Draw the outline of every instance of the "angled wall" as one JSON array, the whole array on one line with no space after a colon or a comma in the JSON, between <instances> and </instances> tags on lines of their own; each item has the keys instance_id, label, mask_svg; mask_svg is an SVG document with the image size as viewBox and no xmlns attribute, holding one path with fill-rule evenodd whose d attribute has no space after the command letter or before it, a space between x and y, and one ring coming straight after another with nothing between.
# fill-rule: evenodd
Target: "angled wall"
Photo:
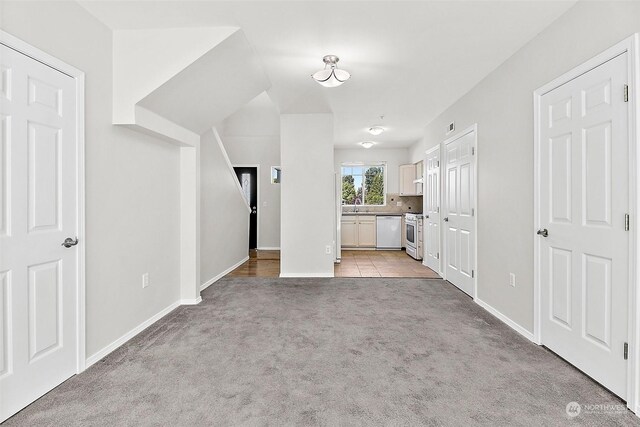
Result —
<instances>
[{"instance_id":1,"label":"angled wall","mask_svg":"<svg viewBox=\"0 0 640 427\"><path fill-rule=\"evenodd\" d=\"M222 172L210 144L203 149L204 158L200 159L201 135L209 135L213 125L223 120L270 87L270 83L255 52L242 31L235 28L223 27L218 28L181 28L153 30L117 30L114 34L116 49L114 88L114 123L156 136L180 146L180 301L184 304L194 304L200 301L200 287L204 281L209 283L230 264L225 264L227 239L219 239L220 231L209 220L224 223L228 210L210 210L209 199L201 205L200 194L225 196L239 191L233 183L226 179L213 183L211 179ZM203 208L207 216L201 224L200 215ZM202 244L208 252L201 258ZM210 191L201 191L202 183ZM216 252L216 256L208 256L210 251ZM236 262L233 249L230 257ZM219 143L219 147L224 153L224 147ZM201 169L205 180L201 181ZM234 214L233 206L229 207Z\"/></svg>"},{"instance_id":2,"label":"angled wall","mask_svg":"<svg viewBox=\"0 0 640 427\"><path fill-rule=\"evenodd\" d=\"M206 27L202 28L178 28L113 30L113 124L126 124L133 123L135 104L203 56L222 41L235 32L238 28L224 27Z\"/></svg>"},{"instance_id":3,"label":"angled wall","mask_svg":"<svg viewBox=\"0 0 640 427\"><path fill-rule=\"evenodd\" d=\"M258 249L278 249L280 245L280 213L281 205L280 192L281 184L271 184L271 166L280 166L280 116L267 94L263 93L225 120L220 130L223 143L232 164L237 165L260 165L259 183L258 230Z\"/></svg>"},{"instance_id":4,"label":"angled wall","mask_svg":"<svg viewBox=\"0 0 640 427\"><path fill-rule=\"evenodd\" d=\"M203 134L214 124L223 120L264 91L270 89L270 82L263 70L259 58L240 29L224 39L199 58L136 103L198 134Z\"/></svg>"},{"instance_id":5,"label":"angled wall","mask_svg":"<svg viewBox=\"0 0 640 427\"><path fill-rule=\"evenodd\" d=\"M201 202L200 211L200 251L201 263L200 268L201 284L204 288L219 278L231 268L248 259L249 225L249 207L242 195L237 180L220 139L215 130L211 130L202 135L200 155L201 182L200 189L200 198Z\"/></svg>"}]
</instances>

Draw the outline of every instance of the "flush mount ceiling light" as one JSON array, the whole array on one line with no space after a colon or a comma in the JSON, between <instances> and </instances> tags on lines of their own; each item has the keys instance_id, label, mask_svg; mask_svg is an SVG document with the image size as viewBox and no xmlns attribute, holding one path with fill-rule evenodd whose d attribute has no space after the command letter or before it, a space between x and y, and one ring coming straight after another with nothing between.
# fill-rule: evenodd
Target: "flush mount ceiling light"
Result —
<instances>
[{"instance_id":1,"label":"flush mount ceiling light","mask_svg":"<svg viewBox=\"0 0 640 427\"><path fill-rule=\"evenodd\" d=\"M316 82L325 87L338 87L350 78L350 73L344 70L338 69L337 66L339 59L336 55L327 55L323 57L323 61L325 64L325 68L313 74L312 77Z\"/></svg>"},{"instance_id":2,"label":"flush mount ceiling light","mask_svg":"<svg viewBox=\"0 0 640 427\"><path fill-rule=\"evenodd\" d=\"M368 131L369 133L375 136L379 135L383 133L385 129L379 126L373 126L368 129Z\"/></svg>"},{"instance_id":3,"label":"flush mount ceiling light","mask_svg":"<svg viewBox=\"0 0 640 427\"><path fill-rule=\"evenodd\" d=\"M370 148L375 145L375 142L369 141L363 141L358 144L367 149Z\"/></svg>"}]
</instances>

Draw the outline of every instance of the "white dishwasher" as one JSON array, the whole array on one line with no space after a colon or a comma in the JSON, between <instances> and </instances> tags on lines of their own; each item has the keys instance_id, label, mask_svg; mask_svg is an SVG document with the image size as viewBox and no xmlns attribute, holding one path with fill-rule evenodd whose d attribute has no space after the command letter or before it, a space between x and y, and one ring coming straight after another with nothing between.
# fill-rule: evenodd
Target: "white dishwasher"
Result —
<instances>
[{"instance_id":1,"label":"white dishwasher","mask_svg":"<svg viewBox=\"0 0 640 427\"><path fill-rule=\"evenodd\" d=\"M376 221L376 237L377 235L376 246L377 249L401 249L401 243L402 239L401 230L401 216L377 216Z\"/></svg>"}]
</instances>

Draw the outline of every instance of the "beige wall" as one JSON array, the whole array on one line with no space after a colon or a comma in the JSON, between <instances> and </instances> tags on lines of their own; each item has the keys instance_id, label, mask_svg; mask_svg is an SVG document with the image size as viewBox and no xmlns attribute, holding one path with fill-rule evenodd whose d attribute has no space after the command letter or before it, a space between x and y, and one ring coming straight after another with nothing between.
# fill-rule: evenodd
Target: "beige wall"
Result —
<instances>
[{"instance_id":1,"label":"beige wall","mask_svg":"<svg viewBox=\"0 0 640 427\"><path fill-rule=\"evenodd\" d=\"M455 121L458 132L478 122L478 297L529 331L533 331L533 241L535 232L533 214L533 91L632 34L640 30L640 2L580 2L548 27L426 127L424 140L411 150L414 161L425 150L445 140L445 132L448 122ZM517 284L515 288L509 285L509 272L517 275Z\"/></svg>"},{"instance_id":2,"label":"beige wall","mask_svg":"<svg viewBox=\"0 0 640 427\"><path fill-rule=\"evenodd\" d=\"M4 2L0 4L0 27L7 32L85 72L86 78L86 312L87 357L92 355L163 309L179 299L179 218L179 153L177 148L158 139L112 125L112 32L74 2ZM150 286L142 290L141 275L149 271Z\"/></svg>"}]
</instances>

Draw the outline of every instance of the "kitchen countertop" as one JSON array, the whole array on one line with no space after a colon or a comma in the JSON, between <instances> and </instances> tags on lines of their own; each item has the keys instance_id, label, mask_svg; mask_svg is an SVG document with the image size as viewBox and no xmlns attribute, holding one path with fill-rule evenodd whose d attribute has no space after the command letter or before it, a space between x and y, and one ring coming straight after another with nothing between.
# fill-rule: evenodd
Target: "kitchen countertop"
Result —
<instances>
[{"instance_id":1,"label":"kitchen countertop","mask_svg":"<svg viewBox=\"0 0 640 427\"><path fill-rule=\"evenodd\" d=\"M405 213L397 212L344 212L343 211L342 216L353 216L357 215L364 216L403 216L404 214Z\"/></svg>"}]
</instances>

